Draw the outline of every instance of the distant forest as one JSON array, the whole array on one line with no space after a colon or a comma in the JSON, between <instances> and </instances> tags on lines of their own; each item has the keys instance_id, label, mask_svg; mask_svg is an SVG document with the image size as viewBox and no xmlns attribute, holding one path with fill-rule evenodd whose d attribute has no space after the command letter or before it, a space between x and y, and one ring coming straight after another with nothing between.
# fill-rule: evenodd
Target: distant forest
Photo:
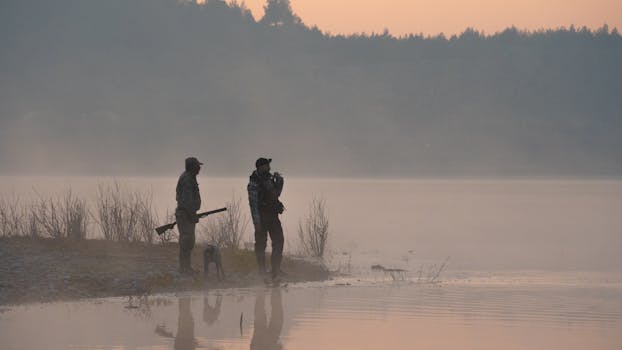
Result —
<instances>
[{"instance_id":1,"label":"distant forest","mask_svg":"<svg viewBox=\"0 0 622 350\"><path fill-rule=\"evenodd\" d=\"M259 155L274 157L276 167L288 174L315 176L444 176L622 176L622 38L616 29L559 28L527 32L512 28L487 36L471 28L454 37L414 35L395 37L388 32L336 36L306 25L292 10L288 0L267 0L265 16L256 19L244 5L212 0L203 5L172 0L2 0L0 10L0 173L121 174L170 174L179 172L185 156L195 155L206 162L209 175L246 175Z\"/></svg>"}]
</instances>

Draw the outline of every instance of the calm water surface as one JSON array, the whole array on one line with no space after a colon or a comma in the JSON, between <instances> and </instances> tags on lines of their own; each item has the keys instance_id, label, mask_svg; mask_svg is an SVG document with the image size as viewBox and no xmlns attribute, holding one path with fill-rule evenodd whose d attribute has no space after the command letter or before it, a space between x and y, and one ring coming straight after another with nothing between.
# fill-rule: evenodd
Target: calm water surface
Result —
<instances>
[{"instance_id":1,"label":"calm water surface","mask_svg":"<svg viewBox=\"0 0 622 350\"><path fill-rule=\"evenodd\" d=\"M405 282L358 281L348 286L337 286L335 281L315 284L301 284L278 288L257 287L243 290L214 290L187 294L108 299L68 303L40 304L4 308L0 314L0 334L3 349L360 349L597 349L622 349L622 283L560 285L555 283L533 284L516 281L512 283L451 282L439 285L422 285Z\"/></svg>"},{"instance_id":2,"label":"calm water surface","mask_svg":"<svg viewBox=\"0 0 622 350\"><path fill-rule=\"evenodd\" d=\"M289 285L283 288L256 287L249 289L213 290L195 293L0 307L0 349L404 349L622 349L622 181L404 180L287 179L283 197L287 210L282 218L287 238L285 252L295 251L298 220L304 216L311 197L321 195L327 200L331 232L329 265L351 275L322 283ZM0 196L21 196L25 201L38 195L58 194L68 187L93 203L98 182L111 182L109 178L0 177ZM245 198L246 178L199 178L206 210L222 206L234 196ZM155 208L163 215L174 207L175 178L128 178L119 180L127 186L153 192ZM421 283L420 272L444 261L450 257L438 284ZM397 281L369 269L373 263L407 270Z\"/></svg>"}]
</instances>

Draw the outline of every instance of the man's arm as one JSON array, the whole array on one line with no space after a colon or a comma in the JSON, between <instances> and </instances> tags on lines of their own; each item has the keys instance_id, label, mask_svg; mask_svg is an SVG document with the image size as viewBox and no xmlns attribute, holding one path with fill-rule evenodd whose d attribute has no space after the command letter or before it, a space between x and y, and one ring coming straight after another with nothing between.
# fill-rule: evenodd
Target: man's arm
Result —
<instances>
[{"instance_id":1,"label":"man's arm","mask_svg":"<svg viewBox=\"0 0 622 350\"><path fill-rule=\"evenodd\" d=\"M188 214L188 216L198 223L198 217L196 213L197 210L200 209L200 202L197 200L195 192L198 191L196 187L188 177L181 179L181 188L180 195L178 199L178 207Z\"/></svg>"},{"instance_id":2,"label":"man's arm","mask_svg":"<svg viewBox=\"0 0 622 350\"><path fill-rule=\"evenodd\" d=\"M249 201L253 223L255 226L260 225L259 202L259 185L255 182L251 180L248 184L247 188Z\"/></svg>"},{"instance_id":3,"label":"man's arm","mask_svg":"<svg viewBox=\"0 0 622 350\"><path fill-rule=\"evenodd\" d=\"M278 198L281 194L283 189L284 183L284 179L279 172L275 172L273 176L274 176L275 189L276 189L277 196Z\"/></svg>"}]
</instances>

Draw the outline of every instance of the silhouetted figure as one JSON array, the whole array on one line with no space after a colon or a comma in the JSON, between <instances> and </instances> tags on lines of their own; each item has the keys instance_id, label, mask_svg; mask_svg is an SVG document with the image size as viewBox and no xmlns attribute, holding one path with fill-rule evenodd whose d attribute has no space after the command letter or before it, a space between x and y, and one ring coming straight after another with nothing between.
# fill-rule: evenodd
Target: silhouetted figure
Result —
<instances>
[{"instance_id":1,"label":"silhouetted figure","mask_svg":"<svg viewBox=\"0 0 622 350\"><path fill-rule=\"evenodd\" d=\"M213 325L218 318L221 310L222 300L222 296L218 294L214 307L210 306L208 300L208 296L204 297L203 320L208 325Z\"/></svg>"},{"instance_id":2,"label":"silhouetted figure","mask_svg":"<svg viewBox=\"0 0 622 350\"><path fill-rule=\"evenodd\" d=\"M179 178L176 189L176 193L177 207L175 213L179 234L179 244L180 250L179 254L180 272L183 274L191 274L195 272L191 267L191 253L195 243L195 227L199 220L197 213L201 206L201 200L198 183L196 178L203 164L194 157L190 157L185 159L185 170Z\"/></svg>"},{"instance_id":3,"label":"silhouetted figure","mask_svg":"<svg viewBox=\"0 0 622 350\"><path fill-rule=\"evenodd\" d=\"M270 322L268 322L265 305L265 290L261 289L256 296L254 312L254 330L250 346L250 350L267 350L280 349L283 347L279 342L284 320L284 315L283 306L280 288L272 288L270 304L271 304Z\"/></svg>"},{"instance_id":4,"label":"silhouetted figure","mask_svg":"<svg viewBox=\"0 0 622 350\"><path fill-rule=\"evenodd\" d=\"M194 350L196 347L196 341L194 337L194 322L191 310L191 297L184 297L179 299L178 329L174 341L174 350Z\"/></svg>"},{"instance_id":5,"label":"silhouetted figure","mask_svg":"<svg viewBox=\"0 0 622 350\"><path fill-rule=\"evenodd\" d=\"M194 322L191 310L191 298L189 297L178 298L178 325L177 334L174 336L171 332L167 331L164 325L158 325L155 330L155 333L166 338L174 338L174 350L192 350L196 349L197 342L194 336Z\"/></svg>"},{"instance_id":6,"label":"silhouetted figure","mask_svg":"<svg viewBox=\"0 0 622 350\"><path fill-rule=\"evenodd\" d=\"M255 162L256 170L251 174L247 188L248 192L250 208L255 231L255 251L258 267L260 274L266 273L265 260L265 251L267 244L267 236L269 233L272 244L271 265L272 277L275 281L279 273L281 264L284 240L283 231L279 217L284 209L283 205L279 200L283 187L284 181L279 173L270 174L270 167L271 159L260 158Z\"/></svg>"}]
</instances>

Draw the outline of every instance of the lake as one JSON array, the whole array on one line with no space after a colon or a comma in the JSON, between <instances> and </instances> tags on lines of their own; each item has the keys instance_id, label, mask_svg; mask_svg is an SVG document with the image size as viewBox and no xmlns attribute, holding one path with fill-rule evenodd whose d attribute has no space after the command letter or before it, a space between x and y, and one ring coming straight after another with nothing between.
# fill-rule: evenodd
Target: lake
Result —
<instances>
[{"instance_id":1,"label":"lake","mask_svg":"<svg viewBox=\"0 0 622 350\"><path fill-rule=\"evenodd\" d=\"M245 289L211 290L199 292L0 307L0 337L3 349L413 349L622 349L622 181L537 180L469 180L319 179L287 178L282 199L287 208L282 218L287 238L286 252L296 252L298 221L304 216L313 195L325 198L330 220L329 267L344 273L333 280L271 288L259 285ZM93 202L99 182L111 183L111 178L1 177L0 194L7 197L19 195L24 201L37 195L56 195L71 185L73 192ZM245 179L199 177L205 210L223 206L234 197L240 197L246 207ZM124 186L153 193L155 209L162 214L174 207L175 178L118 178ZM406 270L397 276L370 268L375 264ZM428 276L442 265L439 277L431 284ZM252 240L248 231L245 241Z\"/></svg>"},{"instance_id":2,"label":"lake","mask_svg":"<svg viewBox=\"0 0 622 350\"><path fill-rule=\"evenodd\" d=\"M456 281L433 285L386 281L355 281L349 285L333 281L295 285L278 288L257 287L248 289L212 290L203 292L130 298L116 298L66 303L38 304L4 308L0 314L0 336L4 349L274 349L542 349L622 349L622 284L618 282L561 283L557 281L533 283L518 279L504 282Z\"/></svg>"},{"instance_id":3,"label":"lake","mask_svg":"<svg viewBox=\"0 0 622 350\"><path fill-rule=\"evenodd\" d=\"M422 263L440 262L449 257L453 269L497 270L501 269L606 270L622 270L622 181L536 180L439 180L345 179L311 179L287 178L282 198L287 210L281 217L286 237L286 252L296 252L298 244L298 223L306 214L309 203L314 196L324 198L330 219L329 249L334 255L349 254L354 260L393 265L411 269ZM18 195L25 201L36 196L56 195L71 187L73 192L94 202L98 183L112 184L113 178L79 177L0 177L0 195L7 197ZM246 178L214 178L198 175L203 199L203 209L221 208L234 197L241 199L242 208L246 211ZM176 178L116 178L124 187L152 193L155 207L164 222L166 212L174 210ZM248 229L244 241L252 241L252 232Z\"/></svg>"}]
</instances>

